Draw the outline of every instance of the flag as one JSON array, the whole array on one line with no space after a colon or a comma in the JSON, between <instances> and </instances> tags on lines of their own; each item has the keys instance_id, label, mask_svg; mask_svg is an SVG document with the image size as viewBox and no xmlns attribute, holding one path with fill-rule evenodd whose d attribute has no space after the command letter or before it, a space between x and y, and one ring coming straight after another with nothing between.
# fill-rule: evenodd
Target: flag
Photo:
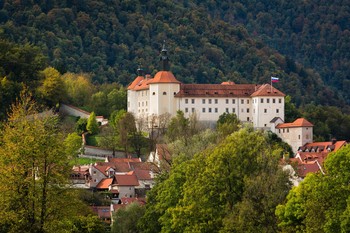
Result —
<instances>
[{"instance_id":1,"label":"flag","mask_svg":"<svg viewBox=\"0 0 350 233\"><path fill-rule=\"evenodd\" d=\"M276 83L274 82L279 82L279 78L275 77L271 77L271 82Z\"/></svg>"}]
</instances>

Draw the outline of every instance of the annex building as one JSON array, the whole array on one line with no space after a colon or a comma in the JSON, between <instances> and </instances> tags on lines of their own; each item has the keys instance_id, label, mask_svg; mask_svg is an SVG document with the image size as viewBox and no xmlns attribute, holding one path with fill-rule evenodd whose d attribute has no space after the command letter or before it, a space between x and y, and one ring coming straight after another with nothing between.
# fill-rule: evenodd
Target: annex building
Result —
<instances>
[{"instance_id":1,"label":"annex building","mask_svg":"<svg viewBox=\"0 0 350 233\"><path fill-rule=\"evenodd\" d=\"M199 121L203 122L214 123L218 120L219 116L225 112L230 113L235 113L242 123L250 123L256 128L270 128L271 120L277 117L284 121L284 100L285 94L269 84L237 84L233 82L224 82L220 84L186 84L179 82L169 68L169 61L166 48L163 46L161 53L161 62L162 68L153 78L148 75L143 75L142 69L138 69L138 75L128 87L127 96L127 105L128 111L133 113L136 118L152 116L159 116L168 112L173 117L178 110L182 110L187 118L192 114L196 114Z\"/></svg>"}]
</instances>

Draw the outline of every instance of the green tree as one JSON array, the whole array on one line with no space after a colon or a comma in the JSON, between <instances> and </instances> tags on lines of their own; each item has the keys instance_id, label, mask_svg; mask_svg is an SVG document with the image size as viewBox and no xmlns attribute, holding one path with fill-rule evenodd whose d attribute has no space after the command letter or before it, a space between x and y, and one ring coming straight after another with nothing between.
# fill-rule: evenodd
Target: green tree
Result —
<instances>
[{"instance_id":1,"label":"green tree","mask_svg":"<svg viewBox=\"0 0 350 233\"><path fill-rule=\"evenodd\" d=\"M234 132L238 130L240 126L240 120L238 119L236 114L232 113L227 113L225 112L219 116L216 127L217 127L217 131L224 137L225 137Z\"/></svg>"},{"instance_id":2,"label":"green tree","mask_svg":"<svg viewBox=\"0 0 350 233\"><path fill-rule=\"evenodd\" d=\"M118 147L120 147L119 137L119 133L118 132L113 126L109 125L107 125L101 129L101 133L100 135L101 137L98 145L104 148L112 150L113 157L114 155L115 157L115 153Z\"/></svg>"},{"instance_id":3,"label":"green tree","mask_svg":"<svg viewBox=\"0 0 350 233\"><path fill-rule=\"evenodd\" d=\"M86 118L79 118L76 123L75 126L75 131L80 135L87 131L87 123L88 119Z\"/></svg>"},{"instance_id":4,"label":"green tree","mask_svg":"<svg viewBox=\"0 0 350 233\"><path fill-rule=\"evenodd\" d=\"M142 217L144 213L145 209L146 208L138 203L134 202L123 208L118 209L113 215L113 223L111 231L113 233L121 233L132 232L134 233L143 232L142 229L139 229L137 223L140 217Z\"/></svg>"},{"instance_id":5,"label":"green tree","mask_svg":"<svg viewBox=\"0 0 350 233\"><path fill-rule=\"evenodd\" d=\"M309 174L298 186L293 188L288 195L286 203L277 207L276 214L279 219L279 227L285 232L347 232L348 228L348 219L347 215L349 207L349 200L350 190L348 183L350 176L349 168L350 164L350 147L347 146L334 153L329 154L324 163L325 173L324 175L320 173L314 174Z\"/></svg>"},{"instance_id":6,"label":"green tree","mask_svg":"<svg viewBox=\"0 0 350 233\"><path fill-rule=\"evenodd\" d=\"M75 132L74 133L68 134L65 140L64 141L65 150L67 155L71 158L75 158L81 153L82 145L82 137L80 136Z\"/></svg>"},{"instance_id":7,"label":"green tree","mask_svg":"<svg viewBox=\"0 0 350 233\"><path fill-rule=\"evenodd\" d=\"M40 74L43 76L43 80L41 84L38 88L38 92L41 99L45 102L46 106L53 107L57 105L63 98L64 100L64 85L59 72L55 69L51 67L44 69Z\"/></svg>"},{"instance_id":8,"label":"green tree","mask_svg":"<svg viewBox=\"0 0 350 233\"><path fill-rule=\"evenodd\" d=\"M86 128L90 135L91 134L95 134L97 133L99 129L98 128L98 123L96 119L96 116L94 112L91 112L87 122Z\"/></svg>"},{"instance_id":9,"label":"green tree","mask_svg":"<svg viewBox=\"0 0 350 233\"><path fill-rule=\"evenodd\" d=\"M55 231L62 232L70 226L66 223L72 216L77 216L81 215L80 211L86 211L85 207L76 197L73 190L68 188L68 180L70 168L68 164L63 142L63 136L58 130L58 120L57 116L47 114L45 115L39 115L31 96L22 94L21 98L11 109L12 111L4 125L0 135L0 164L2 168L0 172L0 179L8 181L0 183L0 228L2 232L52 232L52 226L55 226Z\"/></svg>"},{"instance_id":10,"label":"green tree","mask_svg":"<svg viewBox=\"0 0 350 233\"><path fill-rule=\"evenodd\" d=\"M294 103L292 103L292 99L291 96L287 95L285 98L285 122L292 122L298 118L302 117L300 112L296 107Z\"/></svg>"},{"instance_id":11,"label":"green tree","mask_svg":"<svg viewBox=\"0 0 350 233\"><path fill-rule=\"evenodd\" d=\"M176 116L172 118L168 126L166 133L167 138L171 141L170 142L174 141L180 138L185 138L189 137L190 122L188 118L185 118L184 113L180 110L178 110Z\"/></svg>"}]
</instances>

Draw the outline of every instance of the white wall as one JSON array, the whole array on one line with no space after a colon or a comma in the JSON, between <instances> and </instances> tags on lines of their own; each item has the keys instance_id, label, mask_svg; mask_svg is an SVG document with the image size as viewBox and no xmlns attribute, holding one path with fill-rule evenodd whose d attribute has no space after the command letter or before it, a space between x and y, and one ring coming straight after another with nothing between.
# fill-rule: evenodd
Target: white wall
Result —
<instances>
[{"instance_id":1,"label":"white wall","mask_svg":"<svg viewBox=\"0 0 350 233\"><path fill-rule=\"evenodd\" d=\"M287 143L292 147L293 153L296 153L299 147L305 145L306 143L310 143L313 142L313 128L311 127L291 127L293 128L288 128L276 129L276 133L281 139Z\"/></svg>"},{"instance_id":2,"label":"white wall","mask_svg":"<svg viewBox=\"0 0 350 233\"><path fill-rule=\"evenodd\" d=\"M275 117L280 117L284 122L284 97L277 97L257 96L259 97L254 97L252 98L253 106L253 126L257 128L266 128L270 127L270 121Z\"/></svg>"}]
</instances>

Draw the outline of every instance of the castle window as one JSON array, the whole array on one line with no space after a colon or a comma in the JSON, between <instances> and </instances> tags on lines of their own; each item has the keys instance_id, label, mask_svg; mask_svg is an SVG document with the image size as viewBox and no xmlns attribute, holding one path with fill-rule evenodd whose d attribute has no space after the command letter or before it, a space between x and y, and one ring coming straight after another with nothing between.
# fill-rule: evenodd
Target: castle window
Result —
<instances>
[{"instance_id":1,"label":"castle window","mask_svg":"<svg viewBox=\"0 0 350 233\"><path fill-rule=\"evenodd\" d=\"M209 107L208 112L211 113L212 111L211 107L210 109Z\"/></svg>"},{"instance_id":2,"label":"castle window","mask_svg":"<svg viewBox=\"0 0 350 233\"><path fill-rule=\"evenodd\" d=\"M279 99L279 103L282 103L282 99L280 97Z\"/></svg>"},{"instance_id":3,"label":"castle window","mask_svg":"<svg viewBox=\"0 0 350 233\"><path fill-rule=\"evenodd\" d=\"M276 109L276 113L279 113L279 109Z\"/></svg>"},{"instance_id":4,"label":"castle window","mask_svg":"<svg viewBox=\"0 0 350 233\"><path fill-rule=\"evenodd\" d=\"M192 108L192 113L196 112L195 111L195 108Z\"/></svg>"},{"instance_id":5,"label":"castle window","mask_svg":"<svg viewBox=\"0 0 350 233\"><path fill-rule=\"evenodd\" d=\"M267 124L264 124L264 127L267 127Z\"/></svg>"},{"instance_id":6,"label":"castle window","mask_svg":"<svg viewBox=\"0 0 350 233\"><path fill-rule=\"evenodd\" d=\"M192 104L196 103L195 102L195 99L191 99Z\"/></svg>"},{"instance_id":7,"label":"castle window","mask_svg":"<svg viewBox=\"0 0 350 233\"><path fill-rule=\"evenodd\" d=\"M274 103L276 102L274 97L272 100L273 104Z\"/></svg>"},{"instance_id":8,"label":"castle window","mask_svg":"<svg viewBox=\"0 0 350 233\"><path fill-rule=\"evenodd\" d=\"M264 109L264 113L267 113L267 109Z\"/></svg>"},{"instance_id":9,"label":"castle window","mask_svg":"<svg viewBox=\"0 0 350 233\"><path fill-rule=\"evenodd\" d=\"M250 108L247 108L247 112L248 114L250 110L248 109Z\"/></svg>"},{"instance_id":10,"label":"castle window","mask_svg":"<svg viewBox=\"0 0 350 233\"><path fill-rule=\"evenodd\" d=\"M172 93L175 95L176 95L176 92Z\"/></svg>"},{"instance_id":11,"label":"castle window","mask_svg":"<svg viewBox=\"0 0 350 233\"><path fill-rule=\"evenodd\" d=\"M208 101L210 105L212 103L212 99L210 99Z\"/></svg>"},{"instance_id":12,"label":"castle window","mask_svg":"<svg viewBox=\"0 0 350 233\"><path fill-rule=\"evenodd\" d=\"M235 99L232 99L232 104L235 104Z\"/></svg>"},{"instance_id":13,"label":"castle window","mask_svg":"<svg viewBox=\"0 0 350 233\"><path fill-rule=\"evenodd\" d=\"M235 108L232 108L232 113L235 113Z\"/></svg>"},{"instance_id":14,"label":"castle window","mask_svg":"<svg viewBox=\"0 0 350 233\"><path fill-rule=\"evenodd\" d=\"M300 139L300 135L298 135L298 139Z\"/></svg>"},{"instance_id":15,"label":"castle window","mask_svg":"<svg viewBox=\"0 0 350 233\"><path fill-rule=\"evenodd\" d=\"M247 101L247 104L249 104L249 98Z\"/></svg>"},{"instance_id":16,"label":"castle window","mask_svg":"<svg viewBox=\"0 0 350 233\"><path fill-rule=\"evenodd\" d=\"M271 102L269 100L271 99L267 98L267 103Z\"/></svg>"},{"instance_id":17,"label":"castle window","mask_svg":"<svg viewBox=\"0 0 350 233\"><path fill-rule=\"evenodd\" d=\"M218 111L218 108L215 108L215 113L219 112Z\"/></svg>"},{"instance_id":18,"label":"castle window","mask_svg":"<svg viewBox=\"0 0 350 233\"><path fill-rule=\"evenodd\" d=\"M264 103L264 99L262 97L261 99L261 103Z\"/></svg>"},{"instance_id":19,"label":"castle window","mask_svg":"<svg viewBox=\"0 0 350 233\"><path fill-rule=\"evenodd\" d=\"M247 117L247 121L251 120L249 119L251 118Z\"/></svg>"},{"instance_id":20,"label":"castle window","mask_svg":"<svg viewBox=\"0 0 350 233\"><path fill-rule=\"evenodd\" d=\"M205 108L202 108L202 112L204 113L205 112Z\"/></svg>"},{"instance_id":21,"label":"castle window","mask_svg":"<svg viewBox=\"0 0 350 233\"><path fill-rule=\"evenodd\" d=\"M163 92L163 95L167 95L167 93L165 92Z\"/></svg>"},{"instance_id":22,"label":"castle window","mask_svg":"<svg viewBox=\"0 0 350 233\"><path fill-rule=\"evenodd\" d=\"M218 104L218 99L216 99L214 100L215 104Z\"/></svg>"},{"instance_id":23,"label":"castle window","mask_svg":"<svg viewBox=\"0 0 350 233\"><path fill-rule=\"evenodd\" d=\"M285 133L285 129L283 129L283 133ZM300 138L299 137L299 139L300 139Z\"/></svg>"},{"instance_id":24,"label":"castle window","mask_svg":"<svg viewBox=\"0 0 350 233\"><path fill-rule=\"evenodd\" d=\"M229 113L229 109L227 107L226 109L226 113Z\"/></svg>"},{"instance_id":25,"label":"castle window","mask_svg":"<svg viewBox=\"0 0 350 233\"><path fill-rule=\"evenodd\" d=\"M185 108L185 112L187 113L188 112L188 108Z\"/></svg>"},{"instance_id":26,"label":"castle window","mask_svg":"<svg viewBox=\"0 0 350 233\"><path fill-rule=\"evenodd\" d=\"M188 99L185 99L185 104L188 104Z\"/></svg>"},{"instance_id":27,"label":"castle window","mask_svg":"<svg viewBox=\"0 0 350 233\"><path fill-rule=\"evenodd\" d=\"M155 92L153 92L152 95L155 95Z\"/></svg>"},{"instance_id":28,"label":"castle window","mask_svg":"<svg viewBox=\"0 0 350 233\"><path fill-rule=\"evenodd\" d=\"M205 104L206 100L205 102L205 99L202 99L202 104Z\"/></svg>"},{"instance_id":29,"label":"castle window","mask_svg":"<svg viewBox=\"0 0 350 233\"><path fill-rule=\"evenodd\" d=\"M242 104L244 104L244 100L242 98L241 103Z\"/></svg>"},{"instance_id":30,"label":"castle window","mask_svg":"<svg viewBox=\"0 0 350 233\"><path fill-rule=\"evenodd\" d=\"M289 133L289 129L287 129L287 133Z\"/></svg>"},{"instance_id":31,"label":"castle window","mask_svg":"<svg viewBox=\"0 0 350 233\"><path fill-rule=\"evenodd\" d=\"M227 100L226 98L226 104L230 103L229 102L228 98Z\"/></svg>"}]
</instances>

